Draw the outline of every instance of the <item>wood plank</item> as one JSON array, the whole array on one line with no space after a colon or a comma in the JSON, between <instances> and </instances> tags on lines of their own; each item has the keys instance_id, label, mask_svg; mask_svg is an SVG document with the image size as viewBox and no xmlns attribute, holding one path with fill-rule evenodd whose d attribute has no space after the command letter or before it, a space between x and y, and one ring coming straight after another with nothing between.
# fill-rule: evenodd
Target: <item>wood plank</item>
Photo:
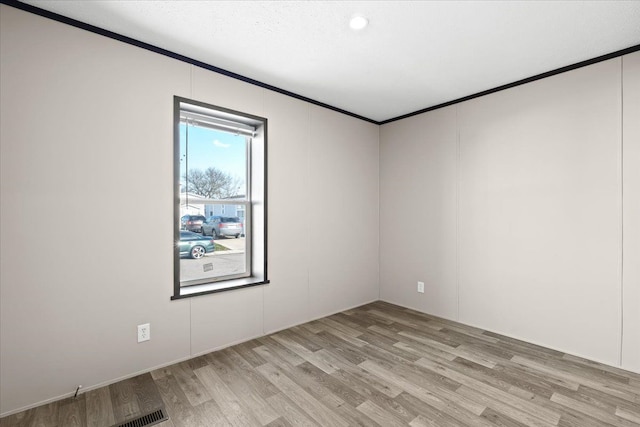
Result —
<instances>
[{"instance_id":1,"label":"wood plank","mask_svg":"<svg viewBox=\"0 0 640 427\"><path fill-rule=\"evenodd\" d=\"M361 340L361 344L356 344L327 332L323 332L315 336L324 342L324 350L329 352L333 355L341 360L345 360L354 365L356 365L367 359L365 353L364 355L362 349L367 343Z\"/></svg>"},{"instance_id":2,"label":"wood plank","mask_svg":"<svg viewBox=\"0 0 640 427\"><path fill-rule=\"evenodd\" d=\"M616 407L615 415L619 417L637 424L640 425L640 408L636 408L636 410L633 410L627 407Z\"/></svg>"},{"instance_id":3,"label":"wood plank","mask_svg":"<svg viewBox=\"0 0 640 427\"><path fill-rule=\"evenodd\" d=\"M298 366L294 366L281 359L274 353L270 352L270 348L265 346L254 349L258 352L274 366L293 377L298 385L318 399L329 393L329 392L322 384L318 383L315 379L302 369Z\"/></svg>"},{"instance_id":4,"label":"wood plank","mask_svg":"<svg viewBox=\"0 0 640 427\"><path fill-rule=\"evenodd\" d=\"M499 339L500 343L510 350L522 356L534 355L544 357L559 359L565 354L559 351L545 348L524 341L487 331L483 333L485 335Z\"/></svg>"},{"instance_id":5,"label":"wood plank","mask_svg":"<svg viewBox=\"0 0 640 427\"><path fill-rule=\"evenodd\" d=\"M229 367L218 360L225 358L221 355L218 357L213 357L209 359L212 363L208 367L214 370L219 377L229 388L245 405L262 425L266 425L279 418L280 416L267 402L251 385L240 372Z\"/></svg>"},{"instance_id":6,"label":"wood plank","mask_svg":"<svg viewBox=\"0 0 640 427\"><path fill-rule=\"evenodd\" d=\"M373 362L385 368L406 379L410 379L410 381L417 385L425 388L429 390L438 390L441 388L447 389L452 392L459 388L460 384L445 377L435 374L431 371L423 368L411 362L400 359L391 359L383 357L379 357L378 353L374 354L370 353L368 360ZM443 393L449 393L444 390Z\"/></svg>"},{"instance_id":7,"label":"wood plank","mask_svg":"<svg viewBox=\"0 0 640 427\"><path fill-rule=\"evenodd\" d=\"M455 347L450 346L431 339L407 332L400 332L399 335L413 339L413 340L435 348L443 352L448 353L457 357L460 357L489 368L494 368L496 364L482 356L467 350L461 350Z\"/></svg>"},{"instance_id":8,"label":"wood plank","mask_svg":"<svg viewBox=\"0 0 640 427\"><path fill-rule=\"evenodd\" d=\"M296 366L305 362L305 359L281 344L271 336L258 339L264 345L254 348L254 352L261 354L258 350L264 351L265 347L275 357L284 360L282 361L292 366ZM272 362L272 358L268 360ZM263 358L263 360L267 360Z\"/></svg>"},{"instance_id":9,"label":"wood plank","mask_svg":"<svg viewBox=\"0 0 640 427\"><path fill-rule=\"evenodd\" d=\"M376 427L379 425L366 415L358 410L349 403L344 401L336 395L328 394L321 399L322 403L344 419L350 426Z\"/></svg>"},{"instance_id":10,"label":"wood plank","mask_svg":"<svg viewBox=\"0 0 640 427\"><path fill-rule=\"evenodd\" d=\"M442 365L435 363L426 359L421 359L414 363L439 373L470 388L509 405L519 408L527 413L536 417L553 425L557 425L561 415L557 412L546 409L515 396L470 377L455 371Z\"/></svg>"},{"instance_id":11,"label":"wood plank","mask_svg":"<svg viewBox=\"0 0 640 427\"><path fill-rule=\"evenodd\" d=\"M321 332L325 330L323 325L319 322L315 320L310 322L298 326L298 327L303 328L314 334L320 333Z\"/></svg>"},{"instance_id":12,"label":"wood plank","mask_svg":"<svg viewBox=\"0 0 640 427\"><path fill-rule=\"evenodd\" d=\"M374 309L367 311L372 315L391 321L398 324L410 327L414 329L421 330L424 328L429 328L438 331L442 328L440 326L432 324L430 320L426 320L418 321L413 320L408 316L403 316L404 313L392 314L389 310L385 311Z\"/></svg>"},{"instance_id":13,"label":"wood plank","mask_svg":"<svg viewBox=\"0 0 640 427\"><path fill-rule=\"evenodd\" d=\"M599 382L610 383L613 385L619 385L623 387L629 387L630 376L624 377L609 370L601 369L591 365L581 364L574 361L568 361L564 358L560 359L541 357L535 355L520 356L547 366L584 378ZM640 390L633 390L636 394L640 394Z\"/></svg>"},{"instance_id":14,"label":"wood plank","mask_svg":"<svg viewBox=\"0 0 640 427\"><path fill-rule=\"evenodd\" d=\"M281 416L293 426L308 427L314 427L318 426L302 409L282 393L277 394L267 398L268 403L277 411L283 415Z\"/></svg>"},{"instance_id":15,"label":"wood plank","mask_svg":"<svg viewBox=\"0 0 640 427\"><path fill-rule=\"evenodd\" d=\"M283 394L299 406L302 410L308 414L322 426L348 426L348 423L341 417L334 413L307 392L284 373L269 363L256 368L260 372L277 387L281 390Z\"/></svg>"},{"instance_id":16,"label":"wood plank","mask_svg":"<svg viewBox=\"0 0 640 427\"><path fill-rule=\"evenodd\" d=\"M280 331L275 335L283 336L296 343L304 347L310 351L315 352L323 348L322 344L317 343L315 340L306 338L305 335L308 336L310 335L315 337L317 334L312 334L307 331L302 331L301 329L295 326L286 330Z\"/></svg>"},{"instance_id":17,"label":"wood plank","mask_svg":"<svg viewBox=\"0 0 640 427\"><path fill-rule=\"evenodd\" d=\"M116 423L122 423L138 416L142 415L133 387L133 382L129 379L110 385L109 387L114 417Z\"/></svg>"},{"instance_id":18,"label":"wood plank","mask_svg":"<svg viewBox=\"0 0 640 427\"><path fill-rule=\"evenodd\" d=\"M469 424L462 421L460 417L456 418L449 415L443 411L439 410L432 406L426 404L417 398L408 393L404 392L396 398L395 401L416 415L413 419L409 420L409 424L416 424L425 423L427 419L432 424L439 427L457 427Z\"/></svg>"},{"instance_id":19,"label":"wood plank","mask_svg":"<svg viewBox=\"0 0 640 427\"><path fill-rule=\"evenodd\" d=\"M416 397L426 403L439 409L449 408L453 406L457 406L475 415L480 415L487 407L476 403L441 387L430 387L429 389L419 386L403 377L370 361L366 361L359 366L364 369L387 380L408 393Z\"/></svg>"},{"instance_id":20,"label":"wood plank","mask_svg":"<svg viewBox=\"0 0 640 427\"><path fill-rule=\"evenodd\" d=\"M396 417L392 414L388 412L371 401L367 400L358 406L356 409L364 414L369 418L373 420L382 426L401 427L407 425L402 420Z\"/></svg>"},{"instance_id":21,"label":"wood plank","mask_svg":"<svg viewBox=\"0 0 640 427\"><path fill-rule=\"evenodd\" d=\"M279 390L257 372L249 362L236 351L235 347L233 347L209 354L208 357L213 358L214 361L225 364L228 368L237 371L264 399L275 394L279 393ZM252 349L252 353L257 355Z\"/></svg>"},{"instance_id":22,"label":"wood plank","mask_svg":"<svg viewBox=\"0 0 640 427\"><path fill-rule=\"evenodd\" d=\"M311 363L328 374L334 373L337 368L317 357L315 353L303 346L285 336L278 334L271 336L271 338L279 343L310 363Z\"/></svg>"},{"instance_id":23,"label":"wood plank","mask_svg":"<svg viewBox=\"0 0 640 427\"><path fill-rule=\"evenodd\" d=\"M82 427L86 426L86 403L84 395L80 395L74 399L70 398L64 400L60 402L58 414L58 425L68 427Z\"/></svg>"},{"instance_id":24,"label":"wood plank","mask_svg":"<svg viewBox=\"0 0 640 427\"><path fill-rule=\"evenodd\" d=\"M398 340L389 338L381 334L376 333L375 331L367 330L367 332L361 335L362 340L368 344L364 346L364 353L369 354L372 350L381 353L382 351L387 355L396 357L401 359L400 362L406 361L407 362L413 362L419 358L417 355L412 352L407 351L394 345L397 344Z\"/></svg>"},{"instance_id":25,"label":"wood plank","mask_svg":"<svg viewBox=\"0 0 640 427\"><path fill-rule=\"evenodd\" d=\"M529 391L538 395L550 398L555 390L565 390L578 391L579 384L563 380L540 375L538 372L528 367L510 362L498 364L492 371L505 382L509 384Z\"/></svg>"},{"instance_id":26,"label":"wood plank","mask_svg":"<svg viewBox=\"0 0 640 427\"><path fill-rule=\"evenodd\" d=\"M313 365L306 363L299 366L298 369L309 378L311 379L328 391L328 392L322 394L322 398L327 395L334 395L344 401L355 407L362 403L366 398L353 389L347 386L338 379L338 377L331 375L325 373Z\"/></svg>"},{"instance_id":27,"label":"wood plank","mask_svg":"<svg viewBox=\"0 0 640 427\"><path fill-rule=\"evenodd\" d=\"M340 363L340 369L352 375L359 380L367 384L371 389L376 390L390 397L395 397L401 393L402 389L389 382L384 379L370 373L358 365L353 365L349 363Z\"/></svg>"},{"instance_id":28,"label":"wood plank","mask_svg":"<svg viewBox=\"0 0 640 427\"><path fill-rule=\"evenodd\" d=\"M151 375L148 373L146 374L139 375L131 379L133 391L139 407L141 414L147 414L163 407L164 405L156 384Z\"/></svg>"},{"instance_id":29,"label":"wood plank","mask_svg":"<svg viewBox=\"0 0 640 427\"><path fill-rule=\"evenodd\" d=\"M201 404L194 408L195 412L197 416L201 421L203 426L222 426L230 426L232 425L225 417L222 413L222 411L217 403L212 399Z\"/></svg>"},{"instance_id":30,"label":"wood plank","mask_svg":"<svg viewBox=\"0 0 640 427\"><path fill-rule=\"evenodd\" d=\"M584 385L630 402L640 404L640 395L636 394L634 390L628 385L613 383L606 384L600 381L595 381L585 376L578 375L556 368L548 366L520 356L514 356L513 362L529 367L546 375L572 382Z\"/></svg>"},{"instance_id":31,"label":"wood plank","mask_svg":"<svg viewBox=\"0 0 640 427\"><path fill-rule=\"evenodd\" d=\"M497 412L490 408L487 408L481 416L486 419L492 423L498 426L505 427L526 427L526 424L521 423L512 419L501 413Z\"/></svg>"},{"instance_id":32,"label":"wood plank","mask_svg":"<svg viewBox=\"0 0 640 427\"><path fill-rule=\"evenodd\" d=\"M637 427L636 423L629 421L608 413L599 409L595 408L588 404L570 398L559 393L554 393L551 398L551 401L573 409L605 423L617 426L626 427Z\"/></svg>"},{"instance_id":33,"label":"wood plank","mask_svg":"<svg viewBox=\"0 0 640 427\"><path fill-rule=\"evenodd\" d=\"M87 427L94 427L111 426L115 423L111 398L109 388L107 387L101 387L84 393L86 404L86 423Z\"/></svg>"},{"instance_id":34,"label":"wood plank","mask_svg":"<svg viewBox=\"0 0 640 427\"><path fill-rule=\"evenodd\" d=\"M442 351L421 343L413 341L409 343L405 341L400 341L392 345L407 352L412 354L418 358L425 357L425 353L432 356L432 357L441 358L451 361L455 360L457 356L451 353Z\"/></svg>"},{"instance_id":35,"label":"wood plank","mask_svg":"<svg viewBox=\"0 0 640 427\"><path fill-rule=\"evenodd\" d=\"M293 427L285 418L281 417L280 417L276 420L275 420L267 425L265 426L268 427Z\"/></svg>"},{"instance_id":36,"label":"wood plank","mask_svg":"<svg viewBox=\"0 0 640 427\"><path fill-rule=\"evenodd\" d=\"M433 420L427 418L421 415L419 415L408 424L412 427L443 427L442 425L438 424Z\"/></svg>"},{"instance_id":37,"label":"wood plank","mask_svg":"<svg viewBox=\"0 0 640 427\"><path fill-rule=\"evenodd\" d=\"M255 340L250 341L233 346L233 350L235 351L252 366L257 367L267 362L264 359L260 358L258 354L253 351L253 349L262 345L263 344Z\"/></svg>"},{"instance_id":38,"label":"wood plank","mask_svg":"<svg viewBox=\"0 0 640 427\"><path fill-rule=\"evenodd\" d=\"M240 427L245 426L258 426L263 425L257 421L245 405L241 401L238 397L222 380L211 366L205 366L194 371L195 374L220 408L222 413L231 425Z\"/></svg>"},{"instance_id":39,"label":"wood plank","mask_svg":"<svg viewBox=\"0 0 640 427\"><path fill-rule=\"evenodd\" d=\"M330 317L328 318L319 319L318 321L326 327L340 332L345 335L354 338L358 338L362 333L362 331L353 328L344 324L341 324Z\"/></svg>"},{"instance_id":40,"label":"wood plank","mask_svg":"<svg viewBox=\"0 0 640 427\"><path fill-rule=\"evenodd\" d=\"M402 419L406 422L413 420L418 413L405 407L402 403L398 401L398 397L403 393L400 393L393 398L377 390L372 388L366 383L362 381L357 377L347 372L341 370L331 375L338 378L349 387L377 405L389 412L393 414L398 418Z\"/></svg>"},{"instance_id":41,"label":"wood plank","mask_svg":"<svg viewBox=\"0 0 640 427\"><path fill-rule=\"evenodd\" d=\"M458 394L469 398L492 409L500 414L518 422L526 426L535 427L551 427L557 425L557 423L549 423L518 409L515 407L507 404L498 399L487 396L463 385L457 391Z\"/></svg>"},{"instance_id":42,"label":"wood plank","mask_svg":"<svg viewBox=\"0 0 640 427\"><path fill-rule=\"evenodd\" d=\"M640 373L636 373L619 368L603 364L593 361L569 354L562 354L562 360L569 362L576 366L593 370L597 372L606 372L614 375L618 377L623 381L628 383L636 388L640 388ZM635 385L631 383L635 381Z\"/></svg>"},{"instance_id":43,"label":"wood plank","mask_svg":"<svg viewBox=\"0 0 640 427\"><path fill-rule=\"evenodd\" d=\"M162 397L168 415L176 427L197 427L203 425L203 420L200 416L199 411L192 407L177 381L171 374L155 381L159 392Z\"/></svg>"},{"instance_id":44,"label":"wood plank","mask_svg":"<svg viewBox=\"0 0 640 427\"><path fill-rule=\"evenodd\" d=\"M190 369L184 362L171 366L169 370L178 383L192 406L196 406L207 401L212 399L206 388L203 385L197 377L192 369Z\"/></svg>"},{"instance_id":45,"label":"wood plank","mask_svg":"<svg viewBox=\"0 0 640 427\"><path fill-rule=\"evenodd\" d=\"M343 324L352 328L356 330L361 330L365 329L371 324L367 320L363 319L355 313L349 314L346 312L343 312L335 314L330 317L337 322Z\"/></svg>"}]
</instances>

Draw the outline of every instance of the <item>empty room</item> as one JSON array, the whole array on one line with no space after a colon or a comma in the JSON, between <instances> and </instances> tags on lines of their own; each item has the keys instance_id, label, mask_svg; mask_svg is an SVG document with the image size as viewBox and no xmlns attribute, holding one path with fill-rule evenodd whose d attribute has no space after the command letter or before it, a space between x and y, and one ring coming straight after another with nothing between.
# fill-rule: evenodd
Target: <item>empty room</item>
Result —
<instances>
[{"instance_id":1,"label":"empty room","mask_svg":"<svg viewBox=\"0 0 640 427\"><path fill-rule=\"evenodd\" d=\"M160 1L0 0L0 427L401 426L556 426L561 427L640 426L640 1Z\"/></svg>"}]
</instances>

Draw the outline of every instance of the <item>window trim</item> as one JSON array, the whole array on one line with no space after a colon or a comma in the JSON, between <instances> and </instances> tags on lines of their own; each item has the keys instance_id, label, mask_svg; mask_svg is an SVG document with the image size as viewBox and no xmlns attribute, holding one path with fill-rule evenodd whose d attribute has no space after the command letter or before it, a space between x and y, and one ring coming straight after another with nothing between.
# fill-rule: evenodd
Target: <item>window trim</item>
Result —
<instances>
[{"instance_id":1,"label":"window trim","mask_svg":"<svg viewBox=\"0 0 640 427\"><path fill-rule=\"evenodd\" d=\"M268 187L267 183L268 171L268 122L266 118L183 97L174 96L173 109L173 157L172 161L173 175L173 253L174 262L173 269L174 292L171 300L180 299L262 285L269 283L267 262L268 258L267 248L268 232ZM181 107L182 103L216 111L226 115L239 116L252 123L259 123L260 134L262 139L261 147L253 147L248 151L247 164L248 168L247 195L247 202L250 206L245 206L245 210L254 211L250 207L257 201L262 205L263 213L259 216L251 213L249 217L245 217L245 221L250 221L251 237L245 249L251 252L251 265L246 265L251 274L247 277L233 278L221 280L211 280L210 282L183 287L180 286L180 257L177 243L180 237L180 168L179 164L180 152L180 137ZM253 150L261 150L261 172L257 177L254 171L254 157ZM255 186L253 182L261 182L262 193L256 198L252 192ZM258 258L262 258L262 268L255 269ZM262 239L257 239L256 230L262 235ZM254 226L261 219L261 227ZM262 240L260 245L256 244L256 240ZM257 275L255 270L261 270L261 274ZM261 257L256 256L261 251Z\"/></svg>"}]
</instances>

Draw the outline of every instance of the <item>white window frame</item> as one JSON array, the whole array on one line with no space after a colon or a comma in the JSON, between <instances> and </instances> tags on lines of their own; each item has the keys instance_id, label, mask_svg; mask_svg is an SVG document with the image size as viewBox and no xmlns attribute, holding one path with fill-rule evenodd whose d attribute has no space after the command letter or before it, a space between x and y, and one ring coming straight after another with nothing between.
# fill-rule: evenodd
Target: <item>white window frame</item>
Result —
<instances>
[{"instance_id":1,"label":"white window frame","mask_svg":"<svg viewBox=\"0 0 640 427\"><path fill-rule=\"evenodd\" d=\"M171 299L177 299L269 283L267 274L267 119L190 99L174 96L174 234L174 294ZM180 257L178 245L180 237L180 205L185 202L185 195L180 192L180 123L186 121L201 126L242 134L248 138L247 149L247 170L245 200L233 200L232 204L244 206L245 261L246 269L245 273L231 276L221 276L195 280L181 281L180 266ZM230 200L220 199L203 199L196 202L203 205L229 204ZM193 204L197 200L190 199L188 204Z\"/></svg>"}]
</instances>

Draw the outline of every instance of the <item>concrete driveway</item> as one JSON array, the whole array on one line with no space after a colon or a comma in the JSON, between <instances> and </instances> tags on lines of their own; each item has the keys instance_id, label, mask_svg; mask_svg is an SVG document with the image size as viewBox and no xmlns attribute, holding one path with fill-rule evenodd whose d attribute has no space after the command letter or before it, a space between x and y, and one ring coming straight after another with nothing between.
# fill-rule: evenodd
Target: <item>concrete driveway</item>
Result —
<instances>
[{"instance_id":1,"label":"concrete driveway","mask_svg":"<svg viewBox=\"0 0 640 427\"><path fill-rule=\"evenodd\" d=\"M225 238L221 238L215 239L215 243L226 247L233 252L225 251L218 251L213 254L221 254L238 253L238 251L243 252L245 251L245 237L233 238Z\"/></svg>"},{"instance_id":2,"label":"concrete driveway","mask_svg":"<svg viewBox=\"0 0 640 427\"><path fill-rule=\"evenodd\" d=\"M239 238L223 238L215 239L215 243L223 246L229 249L224 251L220 250L207 254L201 259L197 259L184 258L180 259L181 280L193 280L237 274L245 271L245 237Z\"/></svg>"}]
</instances>

